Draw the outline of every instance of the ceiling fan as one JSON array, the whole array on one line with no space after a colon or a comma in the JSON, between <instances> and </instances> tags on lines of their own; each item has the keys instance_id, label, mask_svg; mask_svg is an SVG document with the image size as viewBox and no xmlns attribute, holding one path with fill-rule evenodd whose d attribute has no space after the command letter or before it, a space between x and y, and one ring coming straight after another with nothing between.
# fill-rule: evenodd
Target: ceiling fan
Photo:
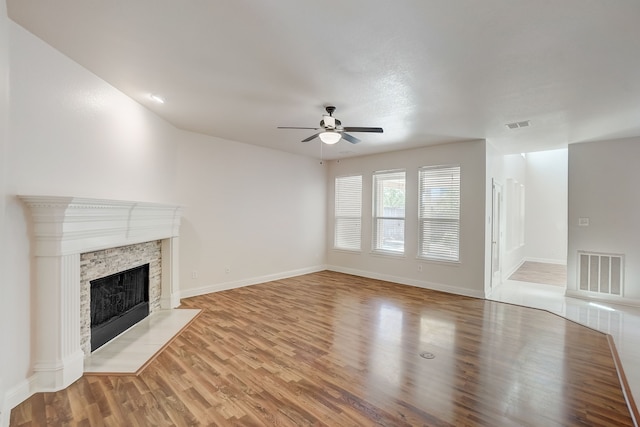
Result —
<instances>
[{"instance_id":1,"label":"ceiling fan","mask_svg":"<svg viewBox=\"0 0 640 427\"><path fill-rule=\"evenodd\" d=\"M301 129L318 130L322 129L323 130L301 141L303 142L307 142L319 137L322 142L326 144L335 144L343 138L353 144L359 143L361 140L345 132L359 132L382 133L383 129L379 127L343 127L340 120L333 117L333 113L337 108L334 106L326 106L325 108L327 113L320 122L320 127L278 127L278 129Z\"/></svg>"}]
</instances>

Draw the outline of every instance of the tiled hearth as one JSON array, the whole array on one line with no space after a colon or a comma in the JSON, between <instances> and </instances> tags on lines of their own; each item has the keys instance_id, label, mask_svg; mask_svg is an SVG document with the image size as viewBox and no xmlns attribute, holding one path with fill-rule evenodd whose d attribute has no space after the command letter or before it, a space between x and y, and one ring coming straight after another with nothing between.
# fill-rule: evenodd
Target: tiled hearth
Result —
<instances>
[{"instance_id":1,"label":"tiled hearth","mask_svg":"<svg viewBox=\"0 0 640 427\"><path fill-rule=\"evenodd\" d=\"M136 374L152 360L156 354L164 348L177 334L191 323L201 311L197 309L179 309L175 310L161 310L150 315L116 338L98 349L85 359L84 372L92 374Z\"/></svg>"},{"instance_id":2,"label":"tiled hearth","mask_svg":"<svg viewBox=\"0 0 640 427\"><path fill-rule=\"evenodd\" d=\"M82 253L160 240L162 254L160 304L161 309L170 309L179 306L178 265L178 240L181 210L179 206L152 203L66 197L34 196L20 196L30 213L35 267L35 297L33 310L36 317L34 325L34 375L31 383L35 391L53 391L63 389L83 375L85 355L81 348L80 259Z\"/></svg>"}]
</instances>

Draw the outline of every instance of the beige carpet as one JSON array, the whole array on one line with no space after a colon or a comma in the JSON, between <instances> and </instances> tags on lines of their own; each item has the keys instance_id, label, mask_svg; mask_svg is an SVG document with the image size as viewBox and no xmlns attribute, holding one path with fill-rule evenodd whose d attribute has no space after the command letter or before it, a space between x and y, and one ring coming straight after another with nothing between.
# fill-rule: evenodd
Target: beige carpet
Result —
<instances>
[{"instance_id":1,"label":"beige carpet","mask_svg":"<svg viewBox=\"0 0 640 427\"><path fill-rule=\"evenodd\" d=\"M509 277L509 280L523 281L527 282L561 286L566 286L567 278L566 265L552 264L526 261L520 266L518 270Z\"/></svg>"}]
</instances>

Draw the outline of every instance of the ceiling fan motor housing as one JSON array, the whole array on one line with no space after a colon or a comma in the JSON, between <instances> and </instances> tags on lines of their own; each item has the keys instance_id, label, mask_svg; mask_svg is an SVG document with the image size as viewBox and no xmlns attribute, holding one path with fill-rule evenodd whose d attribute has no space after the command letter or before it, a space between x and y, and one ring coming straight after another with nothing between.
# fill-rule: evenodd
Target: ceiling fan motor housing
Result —
<instances>
[{"instance_id":1,"label":"ceiling fan motor housing","mask_svg":"<svg viewBox=\"0 0 640 427\"><path fill-rule=\"evenodd\" d=\"M341 125L341 122L331 116L326 116L326 114L322 120L321 119L320 126L326 129L335 129L336 127Z\"/></svg>"}]
</instances>

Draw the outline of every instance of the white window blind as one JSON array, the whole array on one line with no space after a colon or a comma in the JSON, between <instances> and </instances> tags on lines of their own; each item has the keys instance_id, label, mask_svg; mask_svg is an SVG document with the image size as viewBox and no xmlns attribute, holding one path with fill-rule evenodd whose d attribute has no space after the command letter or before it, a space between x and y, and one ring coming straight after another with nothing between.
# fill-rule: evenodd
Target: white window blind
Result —
<instances>
[{"instance_id":1,"label":"white window blind","mask_svg":"<svg viewBox=\"0 0 640 427\"><path fill-rule=\"evenodd\" d=\"M424 167L419 169L419 257L432 260L447 261L455 262L459 261L460 209L460 165L455 166L446 166Z\"/></svg>"},{"instance_id":2,"label":"white window blind","mask_svg":"<svg viewBox=\"0 0 640 427\"><path fill-rule=\"evenodd\" d=\"M375 172L373 176L373 251L388 252L401 254L404 253L405 209L405 171L399 171L383 171Z\"/></svg>"},{"instance_id":3,"label":"white window blind","mask_svg":"<svg viewBox=\"0 0 640 427\"><path fill-rule=\"evenodd\" d=\"M355 250L361 250L361 222L362 186L362 175L338 177L335 180L335 225L334 248L338 249Z\"/></svg>"}]
</instances>

